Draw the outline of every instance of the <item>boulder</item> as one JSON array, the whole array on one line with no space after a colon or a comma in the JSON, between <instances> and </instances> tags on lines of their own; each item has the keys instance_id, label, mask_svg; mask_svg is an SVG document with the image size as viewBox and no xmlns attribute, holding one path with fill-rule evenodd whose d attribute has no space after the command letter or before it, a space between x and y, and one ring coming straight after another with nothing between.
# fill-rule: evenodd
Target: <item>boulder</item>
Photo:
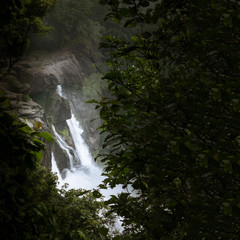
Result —
<instances>
[{"instance_id":1,"label":"boulder","mask_svg":"<svg viewBox=\"0 0 240 240\"><path fill-rule=\"evenodd\" d=\"M29 96L31 87L28 83L18 83L13 87L13 91L19 93L24 94L28 94Z\"/></svg>"}]
</instances>

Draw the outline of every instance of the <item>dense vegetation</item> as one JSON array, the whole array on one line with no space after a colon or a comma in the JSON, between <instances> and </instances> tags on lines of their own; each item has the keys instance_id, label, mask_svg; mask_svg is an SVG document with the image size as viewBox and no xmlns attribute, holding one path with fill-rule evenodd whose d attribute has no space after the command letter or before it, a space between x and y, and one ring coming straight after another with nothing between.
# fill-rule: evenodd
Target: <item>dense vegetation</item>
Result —
<instances>
[{"instance_id":1,"label":"dense vegetation","mask_svg":"<svg viewBox=\"0 0 240 240\"><path fill-rule=\"evenodd\" d=\"M109 83L108 87L112 94L111 98L103 97L99 104L101 117L105 122L100 128L109 135L105 138L105 146L111 146L111 152L100 157L106 165L106 176L105 185L113 187L117 184L130 185L139 193L135 196L125 193L108 201L114 211L124 217L126 239L227 239L238 240L240 235L240 150L239 146L240 126L240 93L239 89L240 65L240 1L222 0L180 1L161 0L163 1L150 0L138 1L132 0L99 1L109 7L107 18L116 22L123 21L126 27L141 25L142 29L127 42L113 36L108 36L102 46L109 49L109 71L104 77Z\"/></svg>"}]
</instances>

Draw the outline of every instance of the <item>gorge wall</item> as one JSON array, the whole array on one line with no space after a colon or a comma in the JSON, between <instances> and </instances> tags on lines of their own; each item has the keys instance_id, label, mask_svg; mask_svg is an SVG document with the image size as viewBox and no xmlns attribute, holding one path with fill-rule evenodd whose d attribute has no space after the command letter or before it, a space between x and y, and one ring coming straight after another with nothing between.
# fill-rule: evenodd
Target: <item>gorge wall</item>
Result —
<instances>
[{"instance_id":1,"label":"gorge wall","mask_svg":"<svg viewBox=\"0 0 240 240\"><path fill-rule=\"evenodd\" d=\"M60 51L42 56L29 56L25 57L14 66L11 71L0 84L0 87L5 90L7 96L10 100L11 104L11 111L20 116L29 126L34 127L36 122L41 122L42 126L41 131L45 131L49 132L53 135L52 125L54 125L56 130L69 145L73 147L73 142L67 125L66 120L71 118L71 112L72 110L81 124L84 130L84 138L90 149L93 156L96 156L102 140L96 129L101 123L98 117L98 113L95 109L94 104L89 104L85 101L98 97L105 85L101 83L101 77L97 74L92 66L92 62L83 54L83 57L77 58L73 53L66 51ZM53 144L46 143L46 149L42 163L48 168L51 169L51 153L53 152L60 172L69 167L69 159L66 152L60 146L56 140ZM57 89L60 85L65 97L60 96Z\"/></svg>"}]
</instances>

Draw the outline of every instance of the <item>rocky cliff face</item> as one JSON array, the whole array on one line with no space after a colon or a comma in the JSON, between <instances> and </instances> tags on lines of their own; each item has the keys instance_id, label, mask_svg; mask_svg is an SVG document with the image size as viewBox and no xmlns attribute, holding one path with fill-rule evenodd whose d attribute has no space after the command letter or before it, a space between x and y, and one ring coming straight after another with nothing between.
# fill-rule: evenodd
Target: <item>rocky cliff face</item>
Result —
<instances>
[{"instance_id":1,"label":"rocky cliff face","mask_svg":"<svg viewBox=\"0 0 240 240\"><path fill-rule=\"evenodd\" d=\"M40 105L35 102L31 99L26 97L26 95L22 94L20 94L8 91L7 84L3 87L1 82L0 87L4 90L4 94L10 101L10 112L19 116L23 122L24 122L30 126L30 127L35 128L35 123L40 121L42 125L42 129L38 131L44 131L51 132L51 129L50 129L44 114L44 111ZM52 146L49 142L44 141L48 150L44 152L42 163L46 168L50 169L51 167L51 161L48 160L51 159L51 154Z\"/></svg>"},{"instance_id":2,"label":"rocky cliff face","mask_svg":"<svg viewBox=\"0 0 240 240\"><path fill-rule=\"evenodd\" d=\"M87 79L91 71L91 62L85 58L78 59L71 53L62 51L43 57L27 57L15 65L9 75L0 83L0 87L7 91L7 95L11 101L12 111L33 125L37 122L41 122L44 130L53 134L51 126L53 124L58 132L70 146L73 144L66 121L67 119L71 118L71 109L75 112L84 129L84 137L90 148L92 153L97 153L101 141L95 129L100 125L99 120L91 122L92 119L97 118L97 113L92 105L85 103L86 99L82 88L83 84ZM53 152L59 169L62 171L66 168L69 168L69 160L67 155L55 141L54 145L48 144L43 161L44 166L51 169L51 152ZM66 98L60 97L56 90L58 85L62 85Z\"/></svg>"},{"instance_id":3,"label":"rocky cliff face","mask_svg":"<svg viewBox=\"0 0 240 240\"><path fill-rule=\"evenodd\" d=\"M80 64L73 54L64 51L60 51L53 54L36 58L26 58L14 66L13 71L15 71L21 83L30 85L30 96L43 92L47 90L56 89L57 84L76 85L81 85L81 79L84 79L84 75L83 70Z\"/></svg>"}]
</instances>

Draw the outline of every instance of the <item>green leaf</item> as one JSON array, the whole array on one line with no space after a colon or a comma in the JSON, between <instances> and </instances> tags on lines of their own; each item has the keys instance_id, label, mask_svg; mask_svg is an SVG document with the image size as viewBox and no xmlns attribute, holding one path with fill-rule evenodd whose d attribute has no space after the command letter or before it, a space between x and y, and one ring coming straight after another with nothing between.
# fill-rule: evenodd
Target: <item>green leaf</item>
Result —
<instances>
[{"instance_id":1,"label":"green leaf","mask_svg":"<svg viewBox=\"0 0 240 240\"><path fill-rule=\"evenodd\" d=\"M99 102L93 99L91 100L86 101L86 103L99 103Z\"/></svg>"},{"instance_id":2,"label":"green leaf","mask_svg":"<svg viewBox=\"0 0 240 240\"><path fill-rule=\"evenodd\" d=\"M99 187L99 188L103 189L107 189L107 188L104 184L100 184Z\"/></svg>"},{"instance_id":3,"label":"green leaf","mask_svg":"<svg viewBox=\"0 0 240 240\"><path fill-rule=\"evenodd\" d=\"M109 231L107 228L103 227L99 229L99 233L104 236L107 236Z\"/></svg>"},{"instance_id":4,"label":"green leaf","mask_svg":"<svg viewBox=\"0 0 240 240\"><path fill-rule=\"evenodd\" d=\"M94 190L92 193L94 198L101 198L102 196L102 195L98 190Z\"/></svg>"},{"instance_id":5,"label":"green leaf","mask_svg":"<svg viewBox=\"0 0 240 240\"><path fill-rule=\"evenodd\" d=\"M38 130L42 128L42 126L41 121L40 123L39 121L35 123L36 129Z\"/></svg>"},{"instance_id":6,"label":"green leaf","mask_svg":"<svg viewBox=\"0 0 240 240\"><path fill-rule=\"evenodd\" d=\"M38 161L42 160L43 156L43 152L41 151L37 152L34 152L34 154L36 158L37 162Z\"/></svg>"},{"instance_id":7,"label":"green leaf","mask_svg":"<svg viewBox=\"0 0 240 240\"><path fill-rule=\"evenodd\" d=\"M28 133L32 132L31 128L27 125L25 125L25 126L20 128L20 130L26 133Z\"/></svg>"},{"instance_id":8,"label":"green leaf","mask_svg":"<svg viewBox=\"0 0 240 240\"><path fill-rule=\"evenodd\" d=\"M39 132L38 135L42 137L46 140L51 143L54 143L54 140L51 134L47 132Z\"/></svg>"}]
</instances>

